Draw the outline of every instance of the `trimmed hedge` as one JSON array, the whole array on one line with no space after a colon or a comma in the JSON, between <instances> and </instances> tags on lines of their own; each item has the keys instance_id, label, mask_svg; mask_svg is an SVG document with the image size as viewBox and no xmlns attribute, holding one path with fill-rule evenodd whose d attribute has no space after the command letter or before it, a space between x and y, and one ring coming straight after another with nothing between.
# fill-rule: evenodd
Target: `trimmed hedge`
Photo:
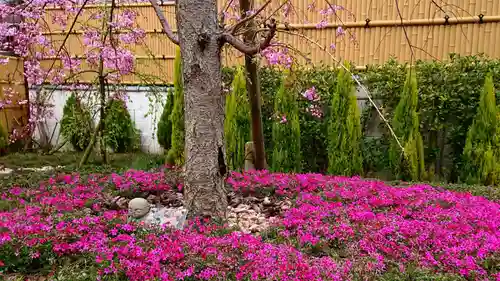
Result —
<instances>
[{"instance_id":1,"label":"trimmed hedge","mask_svg":"<svg viewBox=\"0 0 500 281\"><path fill-rule=\"evenodd\" d=\"M424 180L444 180L455 182L459 180L459 172L463 166L463 153L467 133L478 110L479 100L487 73L491 72L495 86L495 95L498 103L500 99L500 60L492 60L482 56L465 56L451 55L449 60L444 62L426 61L418 61L414 67L418 86L418 104L417 109L424 150L425 167ZM336 87L338 70L320 66L312 69L294 69L293 92L298 105L300 125L300 151L303 156L301 162L302 172L327 172L328 156L327 152L328 136L327 121L330 115L330 103L333 91ZM408 65L392 60L382 65L371 66L365 71L357 73L363 83L369 90L373 98L379 102L386 119L392 121L405 83ZM389 149L392 138L384 124L380 124L379 129L381 136L370 135L368 131L368 120L373 120L372 106L368 104L362 112L361 120L363 131L362 142L363 176L382 175L386 180L395 178L390 169ZM270 161L274 148L272 128L276 120L272 118L275 114L274 101L280 87L282 71L275 68L263 67L260 71L263 122L266 152ZM299 95L313 86L321 99L315 103L323 109L323 118L317 118L307 112L312 103ZM226 68L223 73L226 86L228 89L234 76L235 68Z\"/></svg>"}]
</instances>

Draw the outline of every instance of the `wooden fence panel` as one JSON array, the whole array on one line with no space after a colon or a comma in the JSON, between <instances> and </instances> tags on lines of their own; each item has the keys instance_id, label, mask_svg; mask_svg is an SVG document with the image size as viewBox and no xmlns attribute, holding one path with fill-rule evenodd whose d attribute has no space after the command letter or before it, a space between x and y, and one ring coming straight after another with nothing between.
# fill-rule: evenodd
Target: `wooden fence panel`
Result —
<instances>
[{"instance_id":1,"label":"wooden fence panel","mask_svg":"<svg viewBox=\"0 0 500 281\"><path fill-rule=\"evenodd\" d=\"M346 11L340 11L338 20L332 22L325 29L318 29L314 26L323 18L317 10L327 8L327 2L316 1L316 11L311 11L308 7L311 1L293 0L290 24L294 29L295 35L279 32L277 37L281 41L294 47L301 55L305 55L315 64L331 64L341 60L348 60L359 66L382 63L393 56L401 61L413 61L417 59L446 59L451 52L466 55L482 53L495 58L500 58L500 30L500 1L488 0L460 0L436 1L407 0L399 2L398 8L393 0L382 1L362 0L337 0L334 4L345 7ZM131 9L137 13L138 26L146 31L146 35L143 44L129 47L137 59L137 71L147 76L158 76L164 79L156 79L155 83L172 80L172 68L175 51L174 46L161 31L161 26L151 6L147 3L138 3L120 6L118 10ZM74 56L82 56L84 51L81 21L88 25L99 26L100 22L89 18L89 14L104 7L94 5L87 8L66 43L64 50ZM53 23L64 14L61 9L54 7L48 9L45 19L47 26L46 33L53 42L62 42L67 32ZM243 63L241 54L228 48L224 52L223 60L227 66ZM161 7L175 32L175 7L172 1L167 1ZM144 78L139 79L139 75L132 75L124 80L134 84L144 84ZM281 5L281 1L273 1L265 11L269 14ZM348 32L343 38L336 37L337 26L344 26ZM89 82L94 76L86 74L80 80ZM224 8L227 1L219 0L219 10ZM485 15L483 24L478 23L480 14ZM256 7L260 6L266 0L256 0ZM365 28L365 19L370 19L369 27ZM449 15L449 25L446 25L445 14ZM402 27L398 9L404 19ZM282 20L280 13L277 13L278 20ZM306 62L297 55L300 62ZM68 27L73 19L68 20ZM333 44L336 48L330 49ZM443 5L438 7L435 3Z\"/></svg>"},{"instance_id":2,"label":"wooden fence panel","mask_svg":"<svg viewBox=\"0 0 500 281\"><path fill-rule=\"evenodd\" d=\"M0 124L6 132L11 133L16 129L19 130L23 128L28 122L28 105L23 103L19 104L19 102L27 99L27 94L23 74L23 61L15 57L4 56L0 54L0 58L8 58L9 60L7 64L1 66L0 77Z\"/></svg>"}]
</instances>

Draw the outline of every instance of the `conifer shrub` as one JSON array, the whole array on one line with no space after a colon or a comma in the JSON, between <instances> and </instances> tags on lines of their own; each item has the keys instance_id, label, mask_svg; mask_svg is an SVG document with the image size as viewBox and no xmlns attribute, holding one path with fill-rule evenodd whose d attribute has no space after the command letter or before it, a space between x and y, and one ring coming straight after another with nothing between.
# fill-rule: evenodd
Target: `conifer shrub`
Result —
<instances>
[{"instance_id":1,"label":"conifer shrub","mask_svg":"<svg viewBox=\"0 0 500 281\"><path fill-rule=\"evenodd\" d=\"M463 153L464 161L464 166L462 174L463 180L469 184L481 184L488 185L498 183L498 167L500 139L499 135L497 110L495 96L495 92L492 76L490 72L486 77L480 99L477 114L467 134L466 142Z\"/></svg>"},{"instance_id":2,"label":"conifer shrub","mask_svg":"<svg viewBox=\"0 0 500 281\"><path fill-rule=\"evenodd\" d=\"M9 144L8 135L3 126L0 123L0 155L4 155L7 153L7 149Z\"/></svg>"},{"instance_id":3,"label":"conifer shrub","mask_svg":"<svg viewBox=\"0 0 500 281\"><path fill-rule=\"evenodd\" d=\"M184 162L184 145L185 141L184 120L184 98L183 87L182 68L182 64L180 48L176 48L176 55L174 63L174 100L173 110L171 116L172 127L171 146L170 150L168 152L166 161L168 164L182 166Z\"/></svg>"},{"instance_id":4,"label":"conifer shrub","mask_svg":"<svg viewBox=\"0 0 500 281\"><path fill-rule=\"evenodd\" d=\"M273 145L272 164L271 166L273 171L288 172L297 172L301 171L301 146L300 141L301 137L299 117L299 109L293 82L296 78L293 72L287 72L282 78L281 84L274 100L274 112L272 128L272 137Z\"/></svg>"},{"instance_id":5,"label":"conifer shrub","mask_svg":"<svg viewBox=\"0 0 500 281\"><path fill-rule=\"evenodd\" d=\"M61 134L72 146L77 151L83 151L89 145L93 131L93 124L90 112L81 102L75 93L72 93L67 100L63 110L63 116L61 122Z\"/></svg>"},{"instance_id":6,"label":"conifer shrub","mask_svg":"<svg viewBox=\"0 0 500 281\"><path fill-rule=\"evenodd\" d=\"M131 152L135 151L140 148L140 134L135 125L128 111L125 101L118 99L112 99L109 103L106 112L104 138L105 142L108 147L112 148L114 152L120 153Z\"/></svg>"},{"instance_id":7,"label":"conifer shrub","mask_svg":"<svg viewBox=\"0 0 500 281\"><path fill-rule=\"evenodd\" d=\"M403 147L403 152L395 139L392 138L389 156L391 161L391 165L394 175L400 179L418 181L423 177L425 171L424 162L424 155L422 138L420 131L419 115L417 111L418 105L418 92L416 74L414 68L408 70L407 76L399 102L395 110L392 125L395 134Z\"/></svg>"},{"instance_id":8,"label":"conifer shrub","mask_svg":"<svg viewBox=\"0 0 500 281\"><path fill-rule=\"evenodd\" d=\"M174 96L172 92L168 89L166 97L166 102L162 114L158 123L157 131L157 135L158 143L162 146L165 151L167 151L171 148L172 144L172 124L171 117L173 109L174 103Z\"/></svg>"},{"instance_id":9,"label":"conifer shrub","mask_svg":"<svg viewBox=\"0 0 500 281\"><path fill-rule=\"evenodd\" d=\"M331 97L331 106L328 128L328 173L336 175L343 175L347 176L358 175L362 172L361 140L362 134L360 122L360 114L357 103L354 84L351 75L343 69L338 72L336 89Z\"/></svg>"},{"instance_id":10,"label":"conifer shrub","mask_svg":"<svg viewBox=\"0 0 500 281\"><path fill-rule=\"evenodd\" d=\"M232 84L232 92L226 96L225 115L226 117L224 126L226 145L227 166L232 170L236 170L240 169L244 166L245 158L245 143L250 140L251 131L250 130L250 114L248 97L246 87L246 83L245 70L241 67L239 67L234 77Z\"/></svg>"}]
</instances>

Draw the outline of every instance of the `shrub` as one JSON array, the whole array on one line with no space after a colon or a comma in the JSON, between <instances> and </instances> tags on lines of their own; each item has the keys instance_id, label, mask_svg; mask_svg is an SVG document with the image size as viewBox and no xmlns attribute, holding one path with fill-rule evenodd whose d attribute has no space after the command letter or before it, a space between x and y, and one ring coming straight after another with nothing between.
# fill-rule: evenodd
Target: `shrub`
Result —
<instances>
[{"instance_id":1,"label":"shrub","mask_svg":"<svg viewBox=\"0 0 500 281\"><path fill-rule=\"evenodd\" d=\"M481 95L477 114L468 132L464 152L464 167L462 176L464 181L470 184L475 184L480 183L486 185L492 184L497 182L497 176L498 166L497 162L499 154L498 146L500 145L497 133L497 111L495 97L495 93L492 74L488 74L485 80L483 91Z\"/></svg>"},{"instance_id":2,"label":"shrub","mask_svg":"<svg viewBox=\"0 0 500 281\"><path fill-rule=\"evenodd\" d=\"M248 98L246 88L246 81L244 68L239 67L232 83L232 92L226 96L225 114L226 116L224 127L225 132L226 148L227 162L230 169L235 170L243 167L245 159L245 145L246 141L250 140L250 124L249 115L250 115Z\"/></svg>"},{"instance_id":3,"label":"shrub","mask_svg":"<svg viewBox=\"0 0 500 281\"><path fill-rule=\"evenodd\" d=\"M328 143L328 118L330 110L331 94L337 83L337 71L330 67L323 66L312 69L294 70L297 72L295 83L299 87L304 98L299 99L301 147L302 155L307 155L307 157L302 157L302 170L305 171L326 173L328 166L328 155L327 151ZM317 99L310 101L307 97L307 90L311 90L313 86ZM322 113L318 115L312 113L318 108Z\"/></svg>"},{"instance_id":4,"label":"shrub","mask_svg":"<svg viewBox=\"0 0 500 281\"><path fill-rule=\"evenodd\" d=\"M8 147L9 142L7 133L6 132L1 124L0 125L0 155L4 155L5 154Z\"/></svg>"},{"instance_id":5,"label":"shrub","mask_svg":"<svg viewBox=\"0 0 500 281\"><path fill-rule=\"evenodd\" d=\"M274 105L274 112L272 130L273 149L272 160L272 170L286 172L297 172L301 170L301 162L300 127L297 101L294 93L293 82L295 79L294 73L287 73L283 76L279 91L275 96Z\"/></svg>"},{"instance_id":6,"label":"shrub","mask_svg":"<svg viewBox=\"0 0 500 281\"><path fill-rule=\"evenodd\" d=\"M90 112L81 104L81 102L75 93L72 93L68 99L63 109L63 116L61 122L61 133L64 138L69 141L75 150L82 151L89 145L93 129L92 128L92 120Z\"/></svg>"},{"instance_id":7,"label":"shrub","mask_svg":"<svg viewBox=\"0 0 500 281\"><path fill-rule=\"evenodd\" d=\"M418 101L418 91L415 70L410 68L408 72L407 77L399 103L395 111L392 125L395 133L403 147L404 151L401 151L401 148L394 138L391 141L390 155L391 163L394 173L398 177L404 179L410 179L416 181L422 178L424 171L423 141L419 131L420 125L417 111Z\"/></svg>"},{"instance_id":8,"label":"shrub","mask_svg":"<svg viewBox=\"0 0 500 281\"><path fill-rule=\"evenodd\" d=\"M491 70L497 94L497 105L500 100L500 94L498 94L500 87L500 60L493 60L481 55L475 56L463 56L451 54L448 61L418 61L415 67L419 84L419 113L426 163L430 167L435 166L437 175L446 177L448 181L456 182L463 167L463 151L467 134L477 112L480 96L484 83L485 73ZM368 87L373 98L381 103L382 112L388 121L392 119L404 85L406 64L401 64L392 59L385 64L368 67L367 71L359 73L363 78L363 83ZM383 123L380 128L385 138L388 142L392 137ZM363 113L363 119L367 120L372 106L367 106Z\"/></svg>"},{"instance_id":9,"label":"shrub","mask_svg":"<svg viewBox=\"0 0 500 281\"><path fill-rule=\"evenodd\" d=\"M361 133L360 116L355 94L354 93L355 89L351 75L342 68L338 74L336 89L331 98L331 109L329 118L328 133L328 172L332 174L350 176L362 173L362 158L360 149Z\"/></svg>"},{"instance_id":10,"label":"shrub","mask_svg":"<svg viewBox=\"0 0 500 281\"><path fill-rule=\"evenodd\" d=\"M163 112L158 123L157 134L158 143L162 146L164 150L168 151L172 145L172 125L171 116L173 108L174 103L174 99L173 95L169 89L166 95L166 103L164 107Z\"/></svg>"},{"instance_id":11,"label":"shrub","mask_svg":"<svg viewBox=\"0 0 500 281\"><path fill-rule=\"evenodd\" d=\"M106 110L105 127L104 138L106 145L112 148L114 152L121 153L129 152L137 150L140 146L140 135L138 131L135 127L124 101L120 99L112 99L109 103Z\"/></svg>"},{"instance_id":12,"label":"shrub","mask_svg":"<svg viewBox=\"0 0 500 281\"><path fill-rule=\"evenodd\" d=\"M172 145L167 155L167 163L171 164L175 164L181 166L184 162L184 140L185 136L184 127L184 100L182 70L182 62L181 57L180 48L176 48L176 55L174 63L174 102L173 109L171 117L172 125L172 137L171 141Z\"/></svg>"}]
</instances>

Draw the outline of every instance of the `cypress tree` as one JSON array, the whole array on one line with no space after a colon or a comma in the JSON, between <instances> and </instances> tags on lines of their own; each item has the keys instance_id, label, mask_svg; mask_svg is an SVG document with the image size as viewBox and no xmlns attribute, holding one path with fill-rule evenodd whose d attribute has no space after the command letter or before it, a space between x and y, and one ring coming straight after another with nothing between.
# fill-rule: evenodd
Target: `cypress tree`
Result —
<instances>
[{"instance_id":1,"label":"cypress tree","mask_svg":"<svg viewBox=\"0 0 500 281\"><path fill-rule=\"evenodd\" d=\"M248 98L246 88L246 81L244 69L239 67L235 75L232 84L232 91L226 98L225 113L226 117L224 126L226 145L226 151L228 167L233 170L241 169L244 165L245 155L245 145L246 141L250 140L250 124L249 115L250 115Z\"/></svg>"},{"instance_id":2,"label":"cypress tree","mask_svg":"<svg viewBox=\"0 0 500 281\"><path fill-rule=\"evenodd\" d=\"M108 104L106 111L104 139L107 146L112 148L114 152L121 153L131 152L137 150L140 146L140 135L136 127L126 106L126 102L120 99L111 99Z\"/></svg>"},{"instance_id":3,"label":"cypress tree","mask_svg":"<svg viewBox=\"0 0 500 281\"><path fill-rule=\"evenodd\" d=\"M82 151L86 149L90 142L92 131L91 124L92 124L90 112L84 108L78 99L75 93L72 93L67 100L65 105L63 109L63 116L61 122L61 133L64 138L71 143L74 149L78 151Z\"/></svg>"},{"instance_id":4,"label":"cypress tree","mask_svg":"<svg viewBox=\"0 0 500 281\"><path fill-rule=\"evenodd\" d=\"M279 90L274 99L274 110L276 119L273 123L272 128L272 139L273 143L272 166L272 171L291 172L299 172L301 169L301 158L300 135L299 110L297 101L294 93L293 84L294 78L293 73L287 72L282 78Z\"/></svg>"},{"instance_id":5,"label":"cypress tree","mask_svg":"<svg viewBox=\"0 0 500 281\"><path fill-rule=\"evenodd\" d=\"M478 111L474 120L467 134L466 142L463 154L464 160L463 174L462 176L465 181L472 184L479 184L489 185L497 182L497 161L499 157L498 153L499 139L497 132L497 110L496 106L495 91L492 76L490 72L486 77L483 90L481 94Z\"/></svg>"},{"instance_id":6,"label":"cypress tree","mask_svg":"<svg viewBox=\"0 0 500 281\"><path fill-rule=\"evenodd\" d=\"M8 146L9 144L8 135L1 123L0 125L0 156L4 155L7 151Z\"/></svg>"},{"instance_id":7,"label":"cypress tree","mask_svg":"<svg viewBox=\"0 0 500 281\"><path fill-rule=\"evenodd\" d=\"M172 140L172 126L171 115L173 110L174 102L174 96L169 89L166 96L166 102L162 114L158 123L157 135L158 143L163 147L166 152L171 148Z\"/></svg>"},{"instance_id":8,"label":"cypress tree","mask_svg":"<svg viewBox=\"0 0 500 281\"><path fill-rule=\"evenodd\" d=\"M328 132L328 171L330 174L350 176L361 173L362 169L362 159L360 146L361 144L361 134L360 115L355 94L355 87L351 75L343 69L338 72L336 89L331 99L331 112L329 117Z\"/></svg>"},{"instance_id":9,"label":"cypress tree","mask_svg":"<svg viewBox=\"0 0 500 281\"><path fill-rule=\"evenodd\" d=\"M183 89L182 66L180 47L176 47L176 54L174 64L174 103L171 118L172 126L171 147L167 155L167 164L182 166L184 162L184 140L185 136L184 127L184 96Z\"/></svg>"},{"instance_id":10,"label":"cypress tree","mask_svg":"<svg viewBox=\"0 0 500 281\"><path fill-rule=\"evenodd\" d=\"M418 105L418 92L416 75L414 69L409 69L402 93L393 118L392 126L395 133L404 149L403 154L395 139L391 140L390 155L391 164L394 174L399 178L409 180L417 181L421 179L425 171L424 162L423 141L419 129L419 116L417 111Z\"/></svg>"}]
</instances>

